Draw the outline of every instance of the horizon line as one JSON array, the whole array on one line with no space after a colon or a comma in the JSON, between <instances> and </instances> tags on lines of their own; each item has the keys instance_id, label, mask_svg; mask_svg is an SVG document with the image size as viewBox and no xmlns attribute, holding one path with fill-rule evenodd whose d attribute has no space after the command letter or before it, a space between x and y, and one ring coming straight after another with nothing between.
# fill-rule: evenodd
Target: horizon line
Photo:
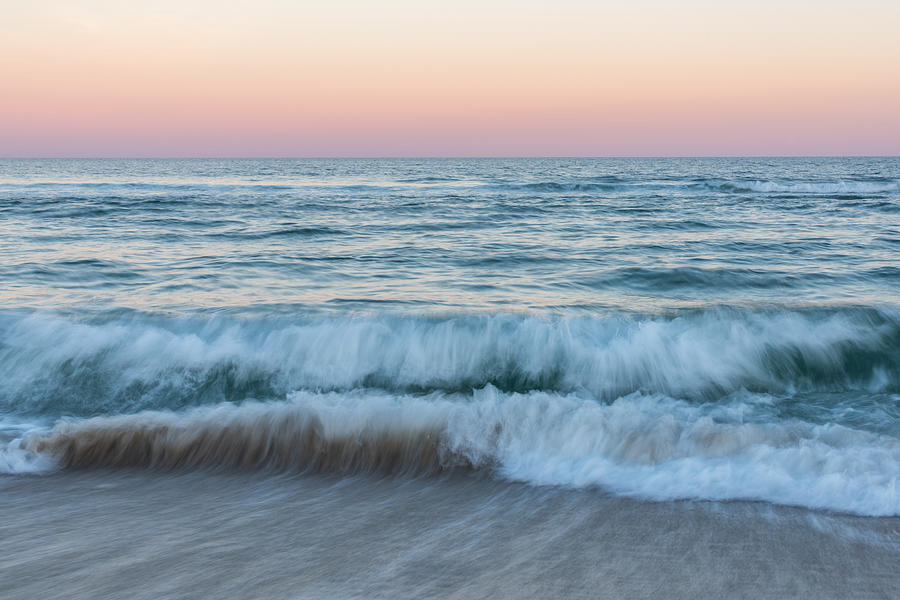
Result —
<instances>
[{"instance_id":1,"label":"horizon line","mask_svg":"<svg viewBox=\"0 0 900 600\"><path fill-rule=\"evenodd\" d=\"M0 156L0 160L481 160L552 159L567 160L580 159L744 159L830 158L900 158L900 154L733 154L685 155L647 155L445 155L271 155L263 156L241 155L174 155L164 156L160 155L144 156L123 155L71 156L62 155L42 156Z\"/></svg>"}]
</instances>

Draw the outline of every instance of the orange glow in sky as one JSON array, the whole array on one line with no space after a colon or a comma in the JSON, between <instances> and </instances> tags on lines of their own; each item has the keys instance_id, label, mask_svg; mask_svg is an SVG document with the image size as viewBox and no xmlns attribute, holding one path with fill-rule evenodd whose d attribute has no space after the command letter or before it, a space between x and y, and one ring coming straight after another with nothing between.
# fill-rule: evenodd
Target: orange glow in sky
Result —
<instances>
[{"instance_id":1,"label":"orange glow in sky","mask_svg":"<svg viewBox=\"0 0 900 600\"><path fill-rule=\"evenodd\" d=\"M334 0L328 3L261 0L122 2L95 0L26 3L0 0L0 156L467 156L900 154L900 2L876 0L727 3L706 0L607 2L567 0L535 1L373 2Z\"/></svg>"}]
</instances>

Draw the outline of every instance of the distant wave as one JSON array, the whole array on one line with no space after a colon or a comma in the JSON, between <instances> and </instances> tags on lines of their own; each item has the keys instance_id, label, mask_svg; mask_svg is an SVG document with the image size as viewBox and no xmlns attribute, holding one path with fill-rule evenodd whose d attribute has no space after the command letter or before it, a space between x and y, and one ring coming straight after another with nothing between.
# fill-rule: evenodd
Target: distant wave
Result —
<instances>
[{"instance_id":1,"label":"distant wave","mask_svg":"<svg viewBox=\"0 0 900 600\"><path fill-rule=\"evenodd\" d=\"M285 224L280 227L266 230L255 230L243 228L224 231L220 231L208 234L212 237L236 240L259 240L283 237L309 237L331 235L342 235L347 232L339 229L327 227L312 227L288 224Z\"/></svg>"},{"instance_id":2,"label":"distant wave","mask_svg":"<svg viewBox=\"0 0 900 600\"><path fill-rule=\"evenodd\" d=\"M579 192L602 191L613 191L632 186L627 183L617 180L615 181L583 182L554 182L552 181L516 184L508 184L501 186L504 189L514 189L526 191L541 192Z\"/></svg>"},{"instance_id":3,"label":"distant wave","mask_svg":"<svg viewBox=\"0 0 900 600\"><path fill-rule=\"evenodd\" d=\"M704 190L731 193L748 193L807 195L868 196L900 193L900 180L859 181L855 180L810 181L796 180L787 182L758 180L673 178L669 179L631 180L615 178L601 178L593 180L574 181L570 180L527 182L484 183L481 187L523 192L531 192L545 194L599 192L637 192L664 196L668 193Z\"/></svg>"},{"instance_id":4,"label":"distant wave","mask_svg":"<svg viewBox=\"0 0 900 600\"><path fill-rule=\"evenodd\" d=\"M741 415L769 397L744 394L725 404L699 406L661 396L633 394L606 405L577 396L542 392L506 394L489 385L468 397L435 393L425 397L369 392L315 394L300 391L286 402L225 404L177 413L159 411L59 423L50 431L32 433L7 444L0 452L0 468L15 472L122 467L165 469L217 468L290 471L361 472L424 475L459 469L483 471L496 477L539 485L598 487L617 493L652 499L747 499L870 515L900 515L900 495L895 487L900 474L900 439L837 425L816 425L797 420L756 422L742 420Z\"/></svg>"},{"instance_id":5,"label":"distant wave","mask_svg":"<svg viewBox=\"0 0 900 600\"><path fill-rule=\"evenodd\" d=\"M820 182L798 181L787 182L769 181L723 181L712 184L712 187L733 191L765 193L826 195L864 195L900 193L900 181L895 180L879 181L826 181Z\"/></svg>"},{"instance_id":6,"label":"distant wave","mask_svg":"<svg viewBox=\"0 0 900 600\"><path fill-rule=\"evenodd\" d=\"M552 317L494 314L447 316L392 315L320 318L290 321L258 321L221 318L182 320L138 316L97 323L80 322L39 313L1 315L0 326L0 410L20 414L96 414L147 409L174 409L203 403L278 398L293 390L347 390L363 387L404 393L467 392L490 384L510 393L540 390L561 392L584 391L605 402L636 391L705 400L744 389L761 392L865 390L886 393L900 393L900 316L886 310L844 308L797 311L778 309L763 311L713 309L674 316L584 316Z\"/></svg>"},{"instance_id":7,"label":"distant wave","mask_svg":"<svg viewBox=\"0 0 900 600\"><path fill-rule=\"evenodd\" d=\"M629 266L616 269L595 276L587 281L593 288L612 285L635 289L658 290L686 289L690 290L705 289L715 290L742 289L788 288L827 282L835 279L856 277L861 275L879 278L885 274L879 272L871 273L829 273L792 271L787 269L767 268L707 268L687 267L661 268L650 266L635 267ZM681 230L701 227L696 224L680 223L669 228Z\"/></svg>"}]
</instances>

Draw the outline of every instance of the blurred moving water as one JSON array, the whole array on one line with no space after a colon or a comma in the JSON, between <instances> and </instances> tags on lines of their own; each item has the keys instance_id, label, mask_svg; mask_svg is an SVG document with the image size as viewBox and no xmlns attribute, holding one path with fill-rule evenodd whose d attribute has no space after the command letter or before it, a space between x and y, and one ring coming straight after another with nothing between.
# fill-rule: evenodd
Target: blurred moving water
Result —
<instances>
[{"instance_id":1,"label":"blurred moving water","mask_svg":"<svg viewBox=\"0 0 900 600\"><path fill-rule=\"evenodd\" d=\"M109 501L124 511L130 497L137 532L161 518L146 505L147 494L176 497L178 509L214 501L210 488L221 484L222 511L285 519L292 501L390 527L353 502L369 493L383 506L405 507L420 493L445 531L467 531L479 551L491 556L495 528L526 526L549 502L571 507L538 537L562 553L596 557L579 525L607 509L635 536L643 513L655 527L686 511L682 523L726 541L785 519L799 544L860 544L872 570L897 560L900 545L900 159L0 160L0 493L7 509L6 534L23 541L44 539L51 549L23 552L7 571L49 568L77 543L54 533L45 513L69 507L89 523L108 496L86 505L77 486L110 490ZM809 588L777 552L768 554L771 595L838 592L837 584ZM331 588L325 578L297 596L391 595L388 576L375 568L357 587ZM424 512L381 550L450 552L430 547ZM528 575L534 595L563 593L553 584L590 565L549 565L545 588ZM896 575L862 576L858 596L897 591ZM257 485L257 504L239 509L241 477ZM648 565L685 552L679 537ZM446 516L456 505L470 506L465 524ZM148 598L167 594L146 571ZM732 531L710 512L731 507ZM693 504L694 501L750 500L771 504ZM155 537L146 552L165 552L167 542ZM222 594L254 595L244 588L216 588ZM17 593L28 598L36 589L20 582ZM492 594L487 583L465 595ZM640 595L650 588L607 588Z\"/></svg>"}]
</instances>

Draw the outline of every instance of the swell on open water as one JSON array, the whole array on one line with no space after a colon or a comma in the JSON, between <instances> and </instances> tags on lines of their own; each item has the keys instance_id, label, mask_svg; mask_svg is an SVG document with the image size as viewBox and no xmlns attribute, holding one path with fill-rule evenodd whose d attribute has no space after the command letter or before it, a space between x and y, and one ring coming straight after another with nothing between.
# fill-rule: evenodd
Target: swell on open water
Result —
<instances>
[{"instance_id":1,"label":"swell on open water","mask_svg":"<svg viewBox=\"0 0 900 600\"><path fill-rule=\"evenodd\" d=\"M428 476L454 470L539 486L592 488L643 499L751 500L874 516L900 514L900 158L813 159L217 160L2 160L0 168L0 479L72 469L110 468L259 470Z\"/></svg>"}]
</instances>

